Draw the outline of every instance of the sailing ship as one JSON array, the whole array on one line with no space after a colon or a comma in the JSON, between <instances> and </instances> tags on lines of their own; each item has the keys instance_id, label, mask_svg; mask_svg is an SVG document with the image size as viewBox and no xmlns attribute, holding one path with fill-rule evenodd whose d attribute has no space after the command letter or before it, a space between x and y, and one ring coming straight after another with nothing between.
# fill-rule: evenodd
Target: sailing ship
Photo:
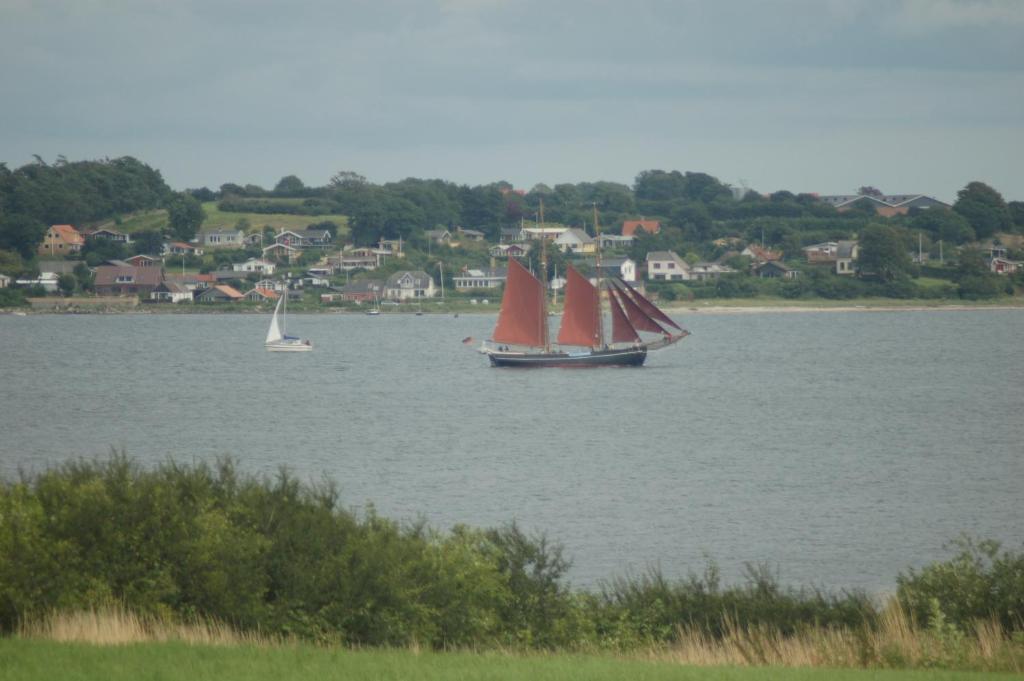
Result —
<instances>
[{"instance_id":1,"label":"sailing ship","mask_svg":"<svg viewBox=\"0 0 1024 681\"><path fill-rule=\"evenodd\" d=\"M596 285L570 265L566 267L562 318L555 349L550 341L545 281L547 277L546 236L541 230L540 279L514 258L510 258L499 318L491 339L481 345L480 352L487 355L493 367L565 367L642 366L649 352L674 344L689 334L644 296L622 279L612 279L602 285L600 230L595 204L594 209L594 225L598 240L596 260ZM605 338L602 305L602 289L611 305L611 341ZM644 341L639 331L657 334L656 340ZM543 201L538 214L539 225L543 225Z\"/></svg>"},{"instance_id":2,"label":"sailing ship","mask_svg":"<svg viewBox=\"0 0 1024 681\"><path fill-rule=\"evenodd\" d=\"M491 339L481 346L480 351L488 356L492 367L565 367L642 366L649 352L678 342L689 334L649 300L624 280L610 280L602 288L600 276L596 286L571 266L567 266L563 314L555 348L549 340L547 301L543 283L515 259L510 259L507 279L498 321ZM611 312L611 339L605 339L600 288L605 289ZM646 342L640 335L640 331L658 334L657 338Z\"/></svg>"},{"instance_id":3,"label":"sailing ship","mask_svg":"<svg viewBox=\"0 0 1024 681\"><path fill-rule=\"evenodd\" d=\"M283 290L274 311L264 346L268 351L279 352L292 352L311 351L313 347L311 341L287 335L286 324L288 290ZM281 311L281 324L278 323L278 315Z\"/></svg>"}]
</instances>

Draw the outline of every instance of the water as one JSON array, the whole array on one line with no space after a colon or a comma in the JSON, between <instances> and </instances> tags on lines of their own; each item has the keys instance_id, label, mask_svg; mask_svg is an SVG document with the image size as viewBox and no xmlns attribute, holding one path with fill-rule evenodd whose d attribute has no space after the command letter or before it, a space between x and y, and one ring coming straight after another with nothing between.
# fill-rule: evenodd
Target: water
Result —
<instances>
[{"instance_id":1,"label":"water","mask_svg":"<svg viewBox=\"0 0 1024 681\"><path fill-rule=\"evenodd\" d=\"M115 446L143 462L210 460L232 454L246 471L272 474L284 463L307 481L329 476L339 482L346 505L358 508L371 501L386 517L426 520L435 527L492 526L513 520L562 542L574 563L570 578L578 586L656 566L671 577L702 571L707 555L718 561L728 582L740 578L745 562L767 562L789 584L890 592L900 571L948 556L942 545L963 533L996 538L1019 550L1023 536L1024 373L1019 360L1024 311L933 312L693 315L683 317L693 336L674 347L651 355L643 369L515 371L494 369L460 340L488 336L494 316L290 315L290 329L315 340L313 353L266 353L262 346L269 315L0 316L0 391L0 476L40 470L70 458L104 456Z\"/></svg>"}]
</instances>

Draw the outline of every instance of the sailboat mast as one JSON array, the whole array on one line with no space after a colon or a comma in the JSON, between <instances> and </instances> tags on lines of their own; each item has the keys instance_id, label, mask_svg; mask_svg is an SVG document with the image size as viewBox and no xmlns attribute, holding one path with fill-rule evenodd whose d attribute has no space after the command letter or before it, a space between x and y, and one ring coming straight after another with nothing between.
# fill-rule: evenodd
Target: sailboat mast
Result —
<instances>
[{"instance_id":1,"label":"sailboat mast","mask_svg":"<svg viewBox=\"0 0 1024 681\"><path fill-rule=\"evenodd\" d=\"M596 302L597 309L596 314L597 322L597 348L604 348L603 314L601 301L602 291L602 274L601 251L600 228L596 206L596 202L592 202L596 247L596 267L597 271L596 284L597 291Z\"/></svg>"},{"instance_id":2,"label":"sailboat mast","mask_svg":"<svg viewBox=\"0 0 1024 681\"><path fill-rule=\"evenodd\" d=\"M544 351L548 354L551 350L550 336L548 325L547 296L547 273L546 230L544 226L544 214L543 199L541 198L539 204L539 213L541 245L541 251L539 279L541 284L541 298L540 313L542 316L541 322L544 344Z\"/></svg>"}]
</instances>

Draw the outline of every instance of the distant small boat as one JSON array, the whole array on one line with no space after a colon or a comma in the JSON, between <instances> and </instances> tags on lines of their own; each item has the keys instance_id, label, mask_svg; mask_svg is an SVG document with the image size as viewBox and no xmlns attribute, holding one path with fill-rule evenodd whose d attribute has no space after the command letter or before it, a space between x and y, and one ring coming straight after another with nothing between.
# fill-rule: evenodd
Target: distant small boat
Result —
<instances>
[{"instance_id":1,"label":"distant small boat","mask_svg":"<svg viewBox=\"0 0 1024 681\"><path fill-rule=\"evenodd\" d=\"M311 341L287 335L286 330L286 312L288 293L286 289L281 295L275 308L264 346L268 351L277 352L294 352L311 351L313 347ZM278 315L281 311L281 325L278 324Z\"/></svg>"},{"instance_id":2,"label":"distant small boat","mask_svg":"<svg viewBox=\"0 0 1024 681\"><path fill-rule=\"evenodd\" d=\"M375 293L374 298L374 307L366 310L365 314L372 316L376 316L382 314L379 305L379 298Z\"/></svg>"}]
</instances>

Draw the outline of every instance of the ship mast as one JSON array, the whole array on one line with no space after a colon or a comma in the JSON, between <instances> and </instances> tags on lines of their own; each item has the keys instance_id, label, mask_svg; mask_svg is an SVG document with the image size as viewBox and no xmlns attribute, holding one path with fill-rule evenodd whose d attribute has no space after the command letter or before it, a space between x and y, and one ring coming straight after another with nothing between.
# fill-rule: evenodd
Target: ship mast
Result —
<instances>
[{"instance_id":1,"label":"ship mast","mask_svg":"<svg viewBox=\"0 0 1024 681\"><path fill-rule=\"evenodd\" d=\"M541 244L541 253L539 270L541 286L541 298L540 313L542 316L541 322L544 344L544 353L551 353L551 347L548 323L547 296L547 275L546 230L544 226L544 215L543 198L540 198L539 207L539 220Z\"/></svg>"},{"instance_id":2,"label":"ship mast","mask_svg":"<svg viewBox=\"0 0 1024 681\"><path fill-rule=\"evenodd\" d=\"M596 202L592 203L596 245L596 267L597 271L596 282L597 294L596 299L597 311L597 346L599 349L604 347L603 316L601 303L602 289L601 241L600 238L600 228L596 206Z\"/></svg>"}]
</instances>

